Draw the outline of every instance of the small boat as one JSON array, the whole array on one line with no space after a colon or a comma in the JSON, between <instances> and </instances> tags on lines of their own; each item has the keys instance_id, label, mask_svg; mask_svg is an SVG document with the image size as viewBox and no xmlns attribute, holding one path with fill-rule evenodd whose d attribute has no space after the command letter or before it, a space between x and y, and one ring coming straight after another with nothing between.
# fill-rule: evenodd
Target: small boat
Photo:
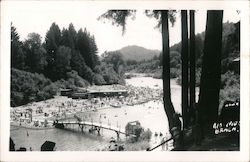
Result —
<instances>
[{"instance_id":1,"label":"small boat","mask_svg":"<svg viewBox=\"0 0 250 162\"><path fill-rule=\"evenodd\" d=\"M115 104L113 104L109 105L115 108L121 108L121 105Z\"/></svg>"}]
</instances>

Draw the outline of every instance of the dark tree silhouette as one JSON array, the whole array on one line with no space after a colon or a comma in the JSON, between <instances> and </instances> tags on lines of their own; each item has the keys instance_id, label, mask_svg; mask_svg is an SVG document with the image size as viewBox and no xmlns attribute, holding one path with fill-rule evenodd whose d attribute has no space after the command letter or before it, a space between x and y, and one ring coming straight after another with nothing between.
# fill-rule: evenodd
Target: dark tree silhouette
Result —
<instances>
[{"instance_id":1,"label":"dark tree silhouette","mask_svg":"<svg viewBox=\"0 0 250 162\"><path fill-rule=\"evenodd\" d=\"M70 49L75 49L75 48L77 33L72 23L70 23L68 29L63 29L62 32L61 42L60 45L66 46L72 48Z\"/></svg>"},{"instance_id":2,"label":"dark tree silhouette","mask_svg":"<svg viewBox=\"0 0 250 162\"><path fill-rule=\"evenodd\" d=\"M80 52L76 50L72 50L71 53L71 57L72 55L71 59L70 64L72 68L72 70L74 70L78 72L79 76L84 77L85 70L84 72L84 70L86 67L87 66L84 59L80 53Z\"/></svg>"},{"instance_id":3,"label":"dark tree silhouette","mask_svg":"<svg viewBox=\"0 0 250 162\"><path fill-rule=\"evenodd\" d=\"M188 34L187 17L187 12L186 10L182 10L181 13L182 32L182 48L181 52L182 64L182 111L183 127L186 127L187 125L187 109L189 108L188 101Z\"/></svg>"},{"instance_id":4,"label":"dark tree silhouette","mask_svg":"<svg viewBox=\"0 0 250 162\"><path fill-rule=\"evenodd\" d=\"M47 65L47 54L46 50L42 46L41 36L39 34L35 33L32 33L28 34L28 37L23 44L24 44L24 50L26 54L26 60L25 62L27 71L34 72L43 73L45 68Z\"/></svg>"},{"instance_id":5,"label":"dark tree silhouette","mask_svg":"<svg viewBox=\"0 0 250 162\"><path fill-rule=\"evenodd\" d=\"M45 75L50 78L53 78L54 76L54 75L51 70L53 67L54 69L54 63L56 55L56 52L59 46L60 46L61 38L61 31L59 27L56 23L52 23L51 27L50 28L46 34L45 38L45 42L44 45L48 55L47 57L47 61L48 65L45 70Z\"/></svg>"},{"instance_id":6,"label":"dark tree silhouette","mask_svg":"<svg viewBox=\"0 0 250 162\"><path fill-rule=\"evenodd\" d=\"M48 54L50 54L53 59L53 55L54 56L56 51L60 44L61 40L61 32L59 27L56 23L52 23L51 27L50 28L46 34L45 39L45 49L46 49Z\"/></svg>"},{"instance_id":7,"label":"dark tree silhouette","mask_svg":"<svg viewBox=\"0 0 250 162\"><path fill-rule=\"evenodd\" d=\"M190 98L189 117L193 117L194 113L193 111L193 107L195 103L195 83L196 81L195 76L196 78L195 69L195 59L196 55L195 50L195 25L194 10L190 10L190 42L189 47L190 65Z\"/></svg>"},{"instance_id":8,"label":"dark tree silhouette","mask_svg":"<svg viewBox=\"0 0 250 162\"><path fill-rule=\"evenodd\" d=\"M55 64L51 70L52 71L54 75L51 79L54 80L58 80L62 78L65 79L66 75L67 72L71 71L70 63L71 57L71 49L68 47L63 46L59 46L57 51L56 53L55 60Z\"/></svg>"},{"instance_id":9,"label":"dark tree silhouette","mask_svg":"<svg viewBox=\"0 0 250 162\"><path fill-rule=\"evenodd\" d=\"M174 115L175 111L171 100L170 78L170 60L169 41L169 33L168 16L168 12L167 10L165 11L161 11L161 15L162 31L162 46L163 44L162 53L162 61L163 69L162 73L163 83L163 93L164 109L166 113L168 120L169 124L169 128L170 130L175 126L174 119Z\"/></svg>"},{"instance_id":10,"label":"dark tree silhouette","mask_svg":"<svg viewBox=\"0 0 250 162\"><path fill-rule=\"evenodd\" d=\"M11 22L11 67L17 68L23 70L25 67L25 57L26 57L22 47L23 47L23 45L21 41L19 40L20 38L19 34L18 34L16 29Z\"/></svg>"},{"instance_id":11,"label":"dark tree silhouette","mask_svg":"<svg viewBox=\"0 0 250 162\"><path fill-rule=\"evenodd\" d=\"M207 130L211 130L212 128L211 124L216 120L218 115L219 97L220 86L221 68L221 62L222 40L222 28L223 10L208 10L207 13L207 19L205 35L204 49L204 53L203 57L201 78L199 98L199 116L201 116L200 123L203 129L206 125Z\"/></svg>"},{"instance_id":12,"label":"dark tree silhouette","mask_svg":"<svg viewBox=\"0 0 250 162\"><path fill-rule=\"evenodd\" d=\"M81 29L80 29L77 34L76 43L76 49L79 50L87 65L88 66L93 70L98 61L97 52L98 49L97 48L94 37L90 35L90 33L86 30L88 29L84 29L84 31Z\"/></svg>"}]
</instances>

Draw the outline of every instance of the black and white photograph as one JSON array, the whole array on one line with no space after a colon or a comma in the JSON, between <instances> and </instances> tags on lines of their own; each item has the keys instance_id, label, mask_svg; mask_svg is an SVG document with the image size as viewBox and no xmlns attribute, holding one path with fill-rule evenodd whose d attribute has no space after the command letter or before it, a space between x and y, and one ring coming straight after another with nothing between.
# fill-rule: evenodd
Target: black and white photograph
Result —
<instances>
[{"instance_id":1,"label":"black and white photograph","mask_svg":"<svg viewBox=\"0 0 250 162\"><path fill-rule=\"evenodd\" d=\"M249 83L249 29L244 29L249 13L244 7L245 3L220 3L219 7L206 7L184 6L189 3L169 6L167 2L155 3L148 1L144 4L140 1L133 2L93 1L3 1L0 7L4 9L1 16L4 27L0 30L5 42L1 44L1 117L1 148L3 148L1 162L9 158L5 153L18 155L47 154L57 154L56 160L62 159L59 154L76 152L83 156L89 153L98 161L98 154L106 153L110 156L118 152L129 153L142 153L152 157L145 161L159 161L159 158L154 159L151 153L160 153L162 161L170 161L163 156L173 153L179 154L186 153L216 153L225 152L234 156L233 160L246 161L249 154ZM127 157L118 159L126 161ZM242 152L247 153L240 157ZM19 161L18 157L13 161ZM133 161L132 157L128 158Z\"/></svg>"}]
</instances>

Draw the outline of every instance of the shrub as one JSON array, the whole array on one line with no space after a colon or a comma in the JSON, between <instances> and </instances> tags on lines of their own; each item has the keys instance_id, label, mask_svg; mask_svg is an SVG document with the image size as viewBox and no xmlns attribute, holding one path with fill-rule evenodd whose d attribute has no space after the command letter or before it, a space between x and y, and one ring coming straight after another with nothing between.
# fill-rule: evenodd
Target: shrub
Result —
<instances>
[{"instance_id":1,"label":"shrub","mask_svg":"<svg viewBox=\"0 0 250 162\"><path fill-rule=\"evenodd\" d=\"M106 83L102 75L98 74L95 74L93 78L93 80L94 84L98 85L102 85L106 84Z\"/></svg>"},{"instance_id":2,"label":"shrub","mask_svg":"<svg viewBox=\"0 0 250 162\"><path fill-rule=\"evenodd\" d=\"M24 104L24 94L20 92L13 91L12 93L11 91L11 106L18 106Z\"/></svg>"},{"instance_id":3,"label":"shrub","mask_svg":"<svg viewBox=\"0 0 250 162\"><path fill-rule=\"evenodd\" d=\"M160 70L158 71L157 71L153 74L153 78L158 79L162 79L162 71Z\"/></svg>"},{"instance_id":4,"label":"shrub","mask_svg":"<svg viewBox=\"0 0 250 162\"><path fill-rule=\"evenodd\" d=\"M93 81L96 85L97 83L102 84L108 84L106 85L115 84L119 84L117 83L121 84L125 83L125 81L122 75L120 76L114 69L113 65L111 64L102 63L102 64L95 67L94 72L95 72L97 76L95 76L93 77ZM102 80L103 77L104 80ZM100 74L101 76L99 76ZM102 76L102 78L100 77ZM95 82L94 80L95 78Z\"/></svg>"},{"instance_id":5,"label":"shrub","mask_svg":"<svg viewBox=\"0 0 250 162\"><path fill-rule=\"evenodd\" d=\"M54 88L50 86L52 86L52 82L48 79L43 76L45 75L40 74L27 72L20 70L19 70L12 68L11 71L11 106L17 106L29 103L30 102L38 101L43 100L50 98L51 98L55 95L57 90Z\"/></svg>"},{"instance_id":6,"label":"shrub","mask_svg":"<svg viewBox=\"0 0 250 162\"><path fill-rule=\"evenodd\" d=\"M232 73L234 72L229 71L227 72L221 76L221 88L228 87L236 85L240 83L240 76L237 74Z\"/></svg>"},{"instance_id":7,"label":"shrub","mask_svg":"<svg viewBox=\"0 0 250 162\"><path fill-rule=\"evenodd\" d=\"M152 135L152 131L151 133L150 129L146 129L148 130L142 132L140 138L140 140L146 140L150 141Z\"/></svg>"},{"instance_id":8,"label":"shrub","mask_svg":"<svg viewBox=\"0 0 250 162\"><path fill-rule=\"evenodd\" d=\"M66 89L67 87L70 88L69 86L71 86L68 84L71 84L77 87L85 87L90 85L88 81L79 76L77 72L73 70L72 71L67 73L67 81L69 82L66 82L66 86L67 84Z\"/></svg>"},{"instance_id":9,"label":"shrub","mask_svg":"<svg viewBox=\"0 0 250 162\"><path fill-rule=\"evenodd\" d=\"M180 76L181 74L181 70L177 68L170 68L170 78L176 78Z\"/></svg>"},{"instance_id":10,"label":"shrub","mask_svg":"<svg viewBox=\"0 0 250 162\"><path fill-rule=\"evenodd\" d=\"M237 74L233 74L235 73L229 71L227 72L221 76L221 82L220 99L220 110L222 107L224 102L227 101L235 101L240 99L240 76Z\"/></svg>"}]
</instances>

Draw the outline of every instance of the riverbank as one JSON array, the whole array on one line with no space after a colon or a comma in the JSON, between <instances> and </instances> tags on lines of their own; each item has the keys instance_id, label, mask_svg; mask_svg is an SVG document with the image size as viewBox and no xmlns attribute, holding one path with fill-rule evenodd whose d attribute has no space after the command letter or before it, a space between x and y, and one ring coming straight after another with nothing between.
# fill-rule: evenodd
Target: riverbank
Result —
<instances>
[{"instance_id":1,"label":"riverbank","mask_svg":"<svg viewBox=\"0 0 250 162\"><path fill-rule=\"evenodd\" d=\"M55 96L55 98L39 102L31 103L21 107L12 108L11 112L16 111L17 114L21 112L30 112L25 109L32 109L32 122L40 119L49 121L57 118L72 117L76 114L84 121L102 122L104 124L110 123L113 126L124 128L128 122L135 121L139 121L144 129L150 129L153 135L152 139L150 141L149 146L151 148L159 144L168 131L168 121L164 110L162 98L162 80L148 77L136 77L126 80L126 87L129 95L126 97L100 98L88 99L73 99L62 96ZM23 146L28 148L31 147L38 152L41 145L46 139L57 143L57 151L95 151L109 145L110 138L112 137L116 138L116 133L111 131L105 130L101 131L101 136L97 136L96 134L88 134L89 127L85 128L83 134L76 125L73 131L62 129L52 129L36 130L29 129L29 137L27 137L26 127L11 131L11 136L13 140L17 145L19 147ZM178 112L180 112L179 96L182 89L173 81L171 81L172 87L172 94L175 98L173 101ZM139 149L135 150L146 150L145 145L137 143L131 145L131 150L128 148L125 150L133 151L137 145ZM111 103L120 104L120 107L112 107ZM111 87L120 88L120 85L111 85ZM125 136L121 134L121 139L125 142ZM97 86L93 88L101 88ZM24 113L22 117L26 117ZM30 118L27 114L26 118ZM159 136L160 133L164 136ZM108 86L104 88L109 88Z\"/></svg>"},{"instance_id":2,"label":"riverbank","mask_svg":"<svg viewBox=\"0 0 250 162\"><path fill-rule=\"evenodd\" d=\"M41 130L54 129L55 127L54 126L42 127L36 127L29 125L20 125L20 123L11 122L10 125L12 127L16 127L18 129L19 128L23 128L33 130Z\"/></svg>"},{"instance_id":3,"label":"riverbank","mask_svg":"<svg viewBox=\"0 0 250 162\"><path fill-rule=\"evenodd\" d=\"M162 98L162 90L158 89L154 89L147 87L137 87L130 85L122 86L124 85L112 85L108 86L106 85L104 86L92 86L88 88L91 90L100 91L104 89L123 89L128 91L128 96L112 97L102 97L86 99L74 99L63 96L56 96L52 99L47 100L43 101L30 103L22 106L11 108L11 120L16 126L19 125L29 128L35 128L46 127L50 126L56 120L74 117L75 114L100 111L100 110L107 109L116 108L120 108L124 106L131 106L143 104L148 102L152 100L158 100Z\"/></svg>"}]
</instances>

